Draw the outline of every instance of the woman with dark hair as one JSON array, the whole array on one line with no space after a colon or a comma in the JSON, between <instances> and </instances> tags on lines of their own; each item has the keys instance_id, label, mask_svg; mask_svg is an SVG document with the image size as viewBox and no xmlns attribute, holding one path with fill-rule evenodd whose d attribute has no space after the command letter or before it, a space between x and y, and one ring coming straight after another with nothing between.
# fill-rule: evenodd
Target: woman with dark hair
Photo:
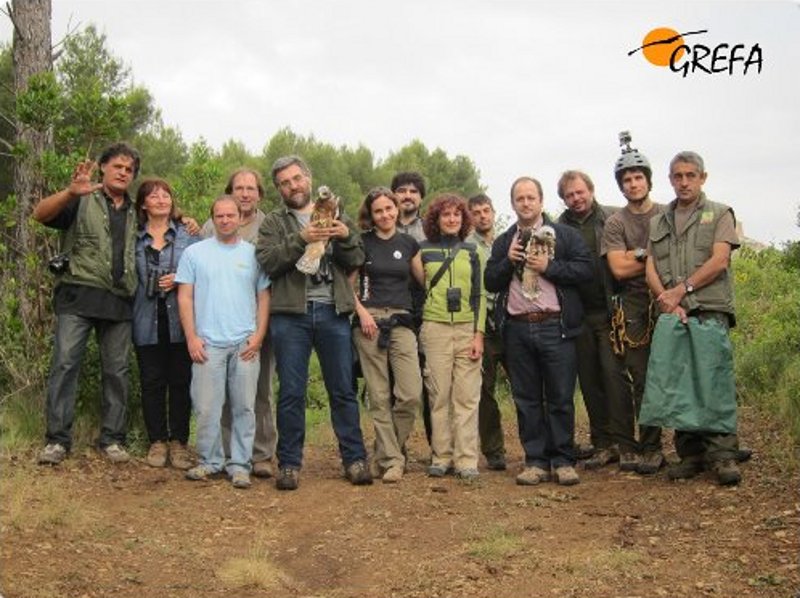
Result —
<instances>
[{"instance_id":1,"label":"woman with dark hair","mask_svg":"<svg viewBox=\"0 0 800 598\"><path fill-rule=\"evenodd\" d=\"M376 187L369 192L359 210L359 221L365 253L365 262L361 269L356 299L357 327L353 334L369 398L369 410L375 430L375 441L372 465L373 473L387 483L398 482L402 478L405 466L404 446L413 428L422 390L422 383L419 369L417 344L413 323L410 281L412 277L421 285L424 281L418 243L414 238L397 230L399 208L396 196L388 188Z\"/></svg>"},{"instance_id":2,"label":"woman with dark hair","mask_svg":"<svg viewBox=\"0 0 800 598\"><path fill-rule=\"evenodd\" d=\"M432 458L428 473L431 477L442 477L453 470L460 479L471 481L478 477L478 410L481 382L481 365L486 308L481 259L475 245L464 241L472 226L466 199L454 194L443 194L434 199L427 211L423 225L427 238L421 245L422 262L425 273L426 295L420 340L426 359L424 378L431 405L432 436L431 440Z\"/></svg>"},{"instance_id":3,"label":"woman with dark hair","mask_svg":"<svg viewBox=\"0 0 800 598\"><path fill-rule=\"evenodd\" d=\"M179 318L174 278L178 263L185 248L200 238L191 236L178 218L172 189L164 179L152 178L143 181L137 192L136 207L139 223L135 252L138 283L134 300L133 335L140 375L142 408L150 445L146 462L153 467L164 467L168 460L176 469L189 469L192 464L186 445L188 440L191 411L190 385L192 364Z\"/></svg>"}]
</instances>

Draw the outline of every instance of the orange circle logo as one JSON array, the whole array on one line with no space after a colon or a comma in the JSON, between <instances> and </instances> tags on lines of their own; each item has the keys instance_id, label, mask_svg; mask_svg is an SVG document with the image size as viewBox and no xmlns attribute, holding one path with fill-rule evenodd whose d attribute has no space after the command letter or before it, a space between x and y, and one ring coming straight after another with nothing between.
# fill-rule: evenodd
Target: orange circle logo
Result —
<instances>
[{"instance_id":1,"label":"orange circle logo","mask_svg":"<svg viewBox=\"0 0 800 598\"><path fill-rule=\"evenodd\" d=\"M677 49L684 44L683 36L673 29L664 27L651 30L645 37L642 44L642 50L645 58L653 65L662 67L669 66L671 58ZM681 48L676 52L674 60L676 64L685 53L685 49Z\"/></svg>"}]
</instances>

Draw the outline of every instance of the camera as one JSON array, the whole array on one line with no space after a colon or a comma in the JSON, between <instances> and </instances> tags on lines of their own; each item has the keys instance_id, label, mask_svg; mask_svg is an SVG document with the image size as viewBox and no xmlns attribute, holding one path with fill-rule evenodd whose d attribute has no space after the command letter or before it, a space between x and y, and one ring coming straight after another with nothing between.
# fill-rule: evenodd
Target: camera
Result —
<instances>
[{"instance_id":1,"label":"camera","mask_svg":"<svg viewBox=\"0 0 800 598\"><path fill-rule=\"evenodd\" d=\"M60 253L51 258L48 263L48 268L51 273L55 275L60 275L66 272L69 266L70 261L69 256L65 253Z\"/></svg>"},{"instance_id":2,"label":"camera","mask_svg":"<svg viewBox=\"0 0 800 598\"><path fill-rule=\"evenodd\" d=\"M148 299L154 299L157 295L159 299L164 299L168 293L159 287L159 279L163 276L169 273L169 271L165 269L150 269L148 272L145 287L145 294Z\"/></svg>"},{"instance_id":3,"label":"camera","mask_svg":"<svg viewBox=\"0 0 800 598\"><path fill-rule=\"evenodd\" d=\"M446 290L447 311L451 313L461 311L461 289L457 287L451 287Z\"/></svg>"}]
</instances>

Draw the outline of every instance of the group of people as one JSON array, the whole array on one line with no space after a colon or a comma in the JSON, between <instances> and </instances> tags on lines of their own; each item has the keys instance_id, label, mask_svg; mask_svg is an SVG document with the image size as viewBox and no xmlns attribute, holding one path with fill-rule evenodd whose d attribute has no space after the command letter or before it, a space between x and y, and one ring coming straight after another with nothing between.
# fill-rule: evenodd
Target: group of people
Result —
<instances>
[{"instance_id":1,"label":"group of people","mask_svg":"<svg viewBox=\"0 0 800 598\"><path fill-rule=\"evenodd\" d=\"M517 220L495 239L495 207L485 194L469 198L442 192L421 212L426 182L418 172L400 172L388 186L370 189L354 223L327 190L315 202L310 169L300 156L284 156L273 164L270 177L284 204L266 215L258 206L265 193L260 173L247 167L234 171L202 227L180 213L169 183L156 177L142 181L134 201L127 193L139 170L139 155L127 144L115 144L99 156L99 182L94 182L95 162L79 163L68 188L39 201L33 218L62 232L61 254L54 260L56 332L46 406L47 432L39 463L58 465L69 453L79 370L89 335L96 332L102 364L102 424L99 448L114 463L131 459L125 447L129 346L134 344L140 373L143 415L150 443L147 464L180 468L191 481L226 473L236 489L251 486L251 475L274 478L278 490L297 490L303 463L306 396L312 348L318 357L345 476L354 485L400 482L407 468L407 445L421 407L431 453L428 476L477 479L481 452L490 470L506 470L504 436L494 387L501 364L510 380L525 461L516 483L531 486L552 479L562 485L577 484L574 397L577 379L587 408L593 453L584 463L587 470L618 462L621 470L653 475L664 465L660 427L673 427L680 462L669 467L669 478L688 478L710 468L721 484L738 484L735 389L727 330L734 322L729 253L738 246L732 209L707 199L702 190L707 175L701 157L684 151L671 161L669 177L677 198L666 207L651 201L652 170L646 158L627 143L613 170L628 205L616 210L597 204L591 178L581 171L565 171L557 187L567 209L556 222L544 213L542 184L525 175L511 184L510 201ZM369 460L360 425L355 363L363 376L375 440ZM196 421L196 464L187 449L192 411ZM334 208L328 218L321 215L321 200ZM272 398L273 375L280 381L277 401Z\"/></svg>"}]
</instances>

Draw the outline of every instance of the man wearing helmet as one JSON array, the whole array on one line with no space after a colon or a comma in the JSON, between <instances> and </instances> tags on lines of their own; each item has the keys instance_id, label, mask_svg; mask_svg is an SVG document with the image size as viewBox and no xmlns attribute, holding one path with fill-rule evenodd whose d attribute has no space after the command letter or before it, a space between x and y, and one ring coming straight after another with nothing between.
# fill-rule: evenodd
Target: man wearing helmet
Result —
<instances>
[{"instance_id":1,"label":"man wearing helmet","mask_svg":"<svg viewBox=\"0 0 800 598\"><path fill-rule=\"evenodd\" d=\"M645 267L650 220L663 211L663 206L653 202L649 195L652 188L652 170L646 157L637 150L630 147L630 135L625 131L619 136L624 150L615 165L614 172L617 183L627 202L624 208L607 219L603 236L603 243L609 267L616 281L617 293L614 298L614 310L612 325L615 352L622 356L633 385L627 385L618 411L614 413L619 424L613 428L622 435L616 439L621 454L636 454L636 471L641 474L655 474L664 462L661 446L661 428L651 426L639 426L638 443L635 430L644 391L653 320L651 316L651 298L645 277Z\"/></svg>"}]
</instances>

